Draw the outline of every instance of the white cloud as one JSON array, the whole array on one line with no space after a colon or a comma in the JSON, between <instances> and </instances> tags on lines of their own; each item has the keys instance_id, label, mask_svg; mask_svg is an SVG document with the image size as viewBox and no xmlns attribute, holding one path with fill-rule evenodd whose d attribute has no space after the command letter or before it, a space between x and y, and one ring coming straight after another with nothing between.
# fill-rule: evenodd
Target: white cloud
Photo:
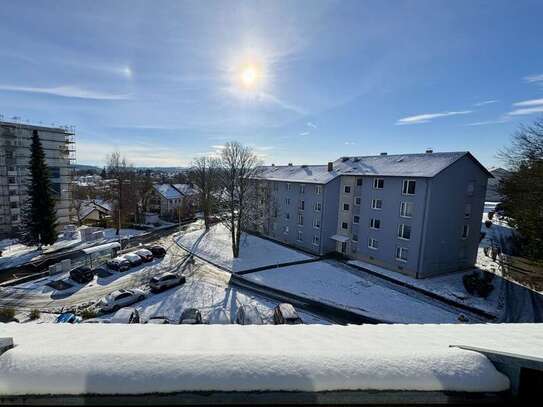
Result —
<instances>
[{"instance_id":1,"label":"white cloud","mask_svg":"<svg viewBox=\"0 0 543 407\"><path fill-rule=\"evenodd\" d=\"M47 88L37 87L29 87L5 85L0 85L0 91L26 92L33 93L38 93L64 97L75 98L99 100L122 100L129 99L129 95L105 93L86 89L75 86L63 86Z\"/></svg>"},{"instance_id":2,"label":"white cloud","mask_svg":"<svg viewBox=\"0 0 543 407\"><path fill-rule=\"evenodd\" d=\"M455 111L435 113L427 113L418 115L410 116L399 119L396 123L396 125L406 125L427 123L436 118L446 117L458 115L462 115L472 113L469 109L464 111Z\"/></svg>"},{"instance_id":3,"label":"white cloud","mask_svg":"<svg viewBox=\"0 0 543 407\"><path fill-rule=\"evenodd\" d=\"M534 75L531 75L524 77L524 80L530 83L539 82L543 82L543 74L538 74Z\"/></svg>"},{"instance_id":4,"label":"white cloud","mask_svg":"<svg viewBox=\"0 0 543 407\"><path fill-rule=\"evenodd\" d=\"M308 131L303 131L305 132L300 132L299 135L302 136L307 136L311 133Z\"/></svg>"},{"instance_id":5,"label":"white cloud","mask_svg":"<svg viewBox=\"0 0 543 407\"><path fill-rule=\"evenodd\" d=\"M484 121L469 123L464 126L481 126L486 125L497 124L506 123L510 121L510 119L506 117L503 118L495 120Z\"/></svg>"},{"instance_id":6,"label":"white cloud","mask_svg":"<svg viewBox=\"0 0 543 407\"><path fill-rule=\"evenodd\" d=\"M348 145L355 145L356 143L357 142L353 142L347 141L343 144Z\"/></svg>"},{"instance_id":7,"label":"white cloud","mask_svg":"<svg viewBox=\"0 0 543 407\"><path fill-rule=\"evenodd\" d=\"M307 126L313 128L317 128L317 125L312 122L307 122Z\"/></svg>"},{"instance_id":8,"label":"white cloud","mask_svg":"<svg viewBox=\"0 0 543 407\"><path fill-rule=\"evenodd\" d=\"M543 113L543 99L534 99L518 102L512 105L520 108L514 110L508 113L509 116L526 115L537 113Z\"/></svg>"},{"instance_id":9,"label":"white cloud","mask_svg":"<svg viewBox=\"0 0 543 407\"><path fill-rule=\"evenodd\" d=\"M543 105L543 99L531 99L533 100L529 100L518 102L513 104L514 106L518 106L522 107L527 106L536 106Z\"/></svg>"},{"instance_id":10,"label":"white cloud","mask_svg":"<svg viewBox=\"0 0 543 407\"><path fill-rule=\"evenodd\" d=\"M496 103L499 101L497 100L488 100L480 102L474 104L474 106L476 106L478 107L490 104Z\"/></svg>"}]
</instances>

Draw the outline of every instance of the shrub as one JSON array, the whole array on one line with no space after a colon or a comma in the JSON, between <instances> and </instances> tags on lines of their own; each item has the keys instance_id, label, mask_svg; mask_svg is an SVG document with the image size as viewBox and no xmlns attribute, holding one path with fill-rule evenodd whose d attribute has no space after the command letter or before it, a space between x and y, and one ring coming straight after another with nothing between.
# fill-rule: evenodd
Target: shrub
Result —
<instances>
[{"instance_id":1,"label":"shrub","mask_svg":"<svg viewBox=\"0 0 543 407\"><path fill-rule=\"evenodd\" d=\"M494 286L490 283L492 279L485 275L481 276L479 273L475 272L471 274L464 275L463 279L463 283L466 290L469 294L479 296L483 298L487 298L489 294L494 290Z\"/></svg>"},{"instance_id":2,"label":"shrub","mask_svg":"<svg viewBox=\"0 0 543 407\"><path fill-rule=\"evenodd\" d=\"M97 316L97 312L91 309L87 308L85 309L84 309L79 312L79 317L80 315L83 320L94 318Z\"/></svg>"},{"instance_id":3,"label":"shrub","mask_svg":"<svg viewBox=\"0 0 543 407\"><path fill-rule=\"evenodd\" d=\"M14 320L15 314L15 309L13 308L8 307L6 308L0 308L0 322L10 322Z\"/></svg>"},{"instance_id":4,"label":"shrub","mask_svg":"<svg viewBox=\"0 0 543 407\"><path fill-rule=\"evenodd\" d=\"M39 310L37 309L32 309L29 314L29 316L30 320L34 320L39 319L41 314Z\"/></svg>"}]
</instances>

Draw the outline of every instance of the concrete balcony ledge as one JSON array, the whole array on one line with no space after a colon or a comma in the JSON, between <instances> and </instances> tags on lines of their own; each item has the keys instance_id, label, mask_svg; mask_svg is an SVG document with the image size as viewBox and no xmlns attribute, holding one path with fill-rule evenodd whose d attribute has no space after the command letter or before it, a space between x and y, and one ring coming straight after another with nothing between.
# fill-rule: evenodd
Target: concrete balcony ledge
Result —
<instances>
[{"instance_id":1,"label":"concrete balcony ledge","mask_svg":"<svg viewBox=\"0 0 543 407\"><path fill-rule=\"evenodd\" d=\"M490 348L505 352L513 351L537 358L543 353L543 328L538 324L486 325L390 325L326 326L322 325L274 326L202 325L198 326L85 324L72 325L0 323L1 336L13 337L14 347L0 355L0 403L118 403L208 404L218 402L260 404L304 403L308 404L331 403L485 402L506 397L510 388L510 380L482 353L450 346L461 343L467 346Z\"/></svg>"}]
</instances>

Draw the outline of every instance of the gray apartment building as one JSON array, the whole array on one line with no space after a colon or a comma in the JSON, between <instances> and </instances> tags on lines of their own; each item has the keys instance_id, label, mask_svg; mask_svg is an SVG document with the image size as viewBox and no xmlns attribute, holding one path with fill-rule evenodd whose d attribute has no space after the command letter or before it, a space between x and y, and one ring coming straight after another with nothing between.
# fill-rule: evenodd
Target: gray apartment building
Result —
<instances>
[{"instance_id":1,"label":"gray apartment building","mask_svg":"<svg viewBox=\"0 0 543 407\"><path fill-rule=\"evenodd\" d=\"M38 132L44 151L50 174L53 193L56 199L56 206L57 218L60 226L70 223L75 213L72 202L73 172L72 162L75 158L73 131L66 128L47 127L0 121L0 236L12 236L21 224L21 208L27 198L26 185L30 155L31 138L34 131Z\"/></svg>"},{"instance_id":2,"label":"gray apartment building","mask_svg":"<svg viewBox=\"0 0 543 407\"><path fill-rule=\"evenodd\" d=\"M349 258L364 261L420 278L472 267L476 259L487 181L492 175L468 152L435 153L430 150L421 154L414 154L344 157L322 166L265 166L260 175L260 210L263 220L256 229L265 236L317 254L337 252Z\"/></svg>"}]
</instances>

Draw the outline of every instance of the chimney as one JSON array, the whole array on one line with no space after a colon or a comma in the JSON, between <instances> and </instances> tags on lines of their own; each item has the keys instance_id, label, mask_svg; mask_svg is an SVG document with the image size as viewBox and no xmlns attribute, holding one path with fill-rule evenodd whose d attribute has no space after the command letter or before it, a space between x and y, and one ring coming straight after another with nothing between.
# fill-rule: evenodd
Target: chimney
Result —
<instances>
[{"instance_id":1,"label":"chimney","mask_svg":"<svg viewBox=\"0 0 543 407\"><path fill-rule=\"evenodd\" d=\"M273 163L270 165L273 167L276 165Z\"/></svg>"},{"instance_id":2,"label":"chimney","mask_svg":"<svg viewBox=\"0 0 543 407\"><path fill-rule=\"evenodd\" d=\"M380 156L387 156L387 152L382 152L381 151Z\"/></svg>"},{"instance_id":3,"label":"chimney","mask_svg":"<svg viewBox=\"0 0 543 407\"><path fill-rule=\"evenodd\" d=\"M428 154L429 154L433 153L433 149L429 148L427 149L426 149L425 153Z\"/></svg>"},{"instance_id":4,"label":"chimney","mask_svg":"<svg viewBox=\"0 0 543 407\"><path fill-rule=\"evenodd\" d=\"M292 166L293 164L292 163L288 163L288 166Z\"/></svg>"},{"instance_id":5,"label":"chimney","mask_svg":"<svg viewBox=\"0 0 543 407\"><path fill-rule=\"evenodd\" d=\"M327 166L327 170L328 172L332 172L333 170L333 162L328 162Z\"/></svg>"}]
</instances>

